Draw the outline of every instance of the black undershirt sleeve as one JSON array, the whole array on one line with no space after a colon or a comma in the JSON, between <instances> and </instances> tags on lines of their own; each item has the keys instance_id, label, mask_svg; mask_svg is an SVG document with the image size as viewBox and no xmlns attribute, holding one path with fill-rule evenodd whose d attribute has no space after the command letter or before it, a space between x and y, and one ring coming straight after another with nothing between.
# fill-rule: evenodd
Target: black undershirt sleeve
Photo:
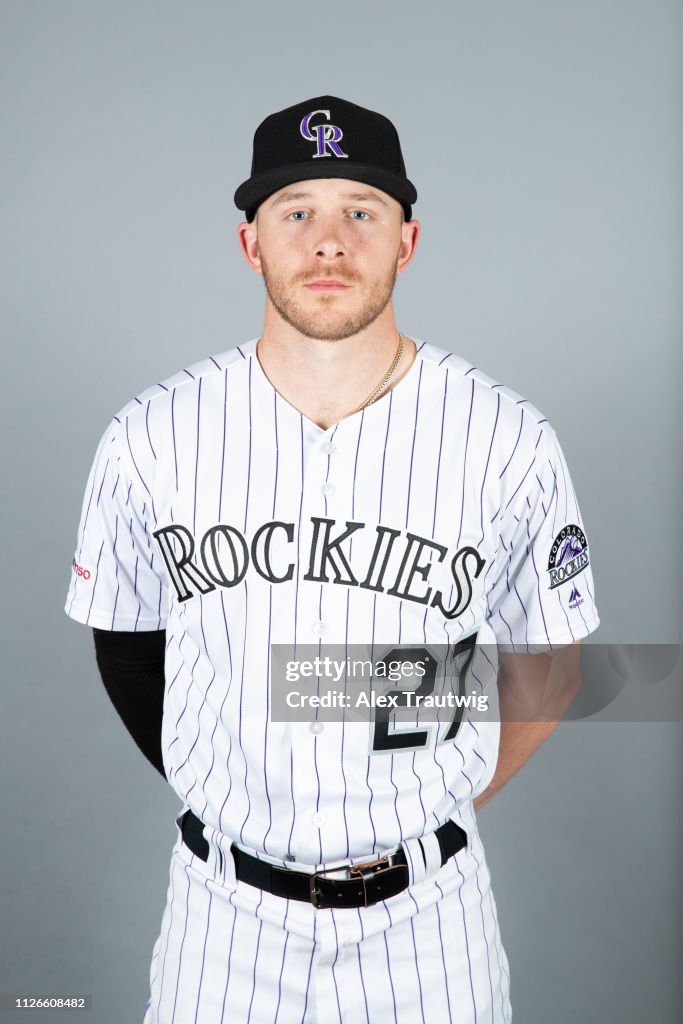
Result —
<instances>
[{"instance_id":1,"label":"black undershirt sleeve","mask_svg":"<svg viewBox=\"0 0 683 1024\"><path fill-rule=\"evenodd\" d=\"M93 628L97 664L106 690L121 719L140 750L165 779L161 748L161 731L165 683L164 672L166 630L132 632L112 631Z\"/></svg>"}]
</instances>

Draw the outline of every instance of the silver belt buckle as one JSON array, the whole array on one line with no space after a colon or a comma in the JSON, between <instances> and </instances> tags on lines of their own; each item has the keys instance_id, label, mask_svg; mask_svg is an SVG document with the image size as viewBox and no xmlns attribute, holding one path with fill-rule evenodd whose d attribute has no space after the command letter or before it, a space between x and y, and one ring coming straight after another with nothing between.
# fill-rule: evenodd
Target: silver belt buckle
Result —
<instances>
[{"instance_id":1,"label":"silver belt buckle","mask_svg":"<svg viewBox=\"0 0 683 1024\"><path fill-rule=\"evenodd\" d=\"M314 872L310 879L310 896L311 902L316 909L334 909L325 905L321 906L319 899L323 895L316 885L316 879L320 876L333 874L342 871L347 871L349 877L340 879L338 881L361 880L363 885L364 908L368 907L367 895L366 878L384 872L392 867L392 856L388 855L374 860L353 865L349 864L341 865L334 868L324 869Z\"/></svg>"},{"instance_id":2,"label":"silver belt buckle","mask_svg":"<svg viewBox=\"0 0 683 1024\"><path fill-rule=\"evenodd\" d=\"M364 908L368 907L367 894L366 879L378 874L382 874L393 867L392 860L392 856L385 856L371 861L351 866L350 869L352 876L360 876L363 884Z\"/></svg>"}]
</instances>

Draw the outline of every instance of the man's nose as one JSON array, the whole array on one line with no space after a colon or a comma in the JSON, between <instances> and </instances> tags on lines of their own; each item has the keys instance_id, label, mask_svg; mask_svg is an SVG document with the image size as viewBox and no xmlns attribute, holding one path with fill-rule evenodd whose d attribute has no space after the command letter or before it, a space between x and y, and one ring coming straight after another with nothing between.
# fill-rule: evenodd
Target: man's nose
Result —
<instances>
[{"instance_id":1,"label":"man's nose","mask_svg":"<svg viewBox=\"0 0 683 1024\"><path fill-rule=\"evenodd\" d=\"M335 259L341 256L345 255L345 250L334 240L323 240L319 245L316 252L317 256L327 259Z\"/></svg>"},{"instance_id":2,"label":"man's nose","mask_svg":"<svg viewBox=\"0 0 683 1024\"><path fill-rule=\"evenodd\" d=\"M346 254L347 248L342 227L337 218L326 218L319 221L319 230L315 239L315 247L316 255L328 259L333 259Z\"/></svg>"}]
</instances>

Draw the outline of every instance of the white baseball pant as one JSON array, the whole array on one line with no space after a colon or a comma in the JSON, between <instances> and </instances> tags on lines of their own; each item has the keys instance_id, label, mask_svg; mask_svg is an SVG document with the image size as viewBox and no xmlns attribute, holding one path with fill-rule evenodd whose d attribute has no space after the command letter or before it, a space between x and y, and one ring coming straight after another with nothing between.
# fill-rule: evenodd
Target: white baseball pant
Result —
<instances>
[{"instance_id":1,"label":"white baseball pant","mask_svg":"<svg viewBox=\"0 0 683 1024\"><path fill-rule=\"evenodd\" d=\"M509 965L501 941L490 876L474 817L470 815L471 850L463 849L444 866L391 900L363 909L316 910L313 905L276 896L234 879L234 861L217 853L230 847L225 837L217 843L211 829L204 830L211 844L208 863L193 855L178 835L171 857L170 879L160 933L154 946L150 973L151 993L143 1024L374 1024L510 1024Z\"/></svg>"}]
</instances>

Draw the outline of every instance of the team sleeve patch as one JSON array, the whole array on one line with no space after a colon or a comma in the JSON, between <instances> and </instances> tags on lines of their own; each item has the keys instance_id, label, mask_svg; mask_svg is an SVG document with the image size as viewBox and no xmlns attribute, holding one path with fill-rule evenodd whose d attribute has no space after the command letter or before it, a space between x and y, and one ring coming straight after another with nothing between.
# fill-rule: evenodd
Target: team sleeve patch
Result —
<instances>
[{"instance_id":1,"label":"team sleeve patch","mask_svg":"<svg viewBox=\"0 0 683 1024\"><path fill-rule=\"evenodd\" d=\"M547 572L549 589L553 590L571 580L586 569L589 564L589 555L587 538L581 527L575 524L567 524L554 538L550 551L547 564Z\"/></svg>"}]
</instances>

